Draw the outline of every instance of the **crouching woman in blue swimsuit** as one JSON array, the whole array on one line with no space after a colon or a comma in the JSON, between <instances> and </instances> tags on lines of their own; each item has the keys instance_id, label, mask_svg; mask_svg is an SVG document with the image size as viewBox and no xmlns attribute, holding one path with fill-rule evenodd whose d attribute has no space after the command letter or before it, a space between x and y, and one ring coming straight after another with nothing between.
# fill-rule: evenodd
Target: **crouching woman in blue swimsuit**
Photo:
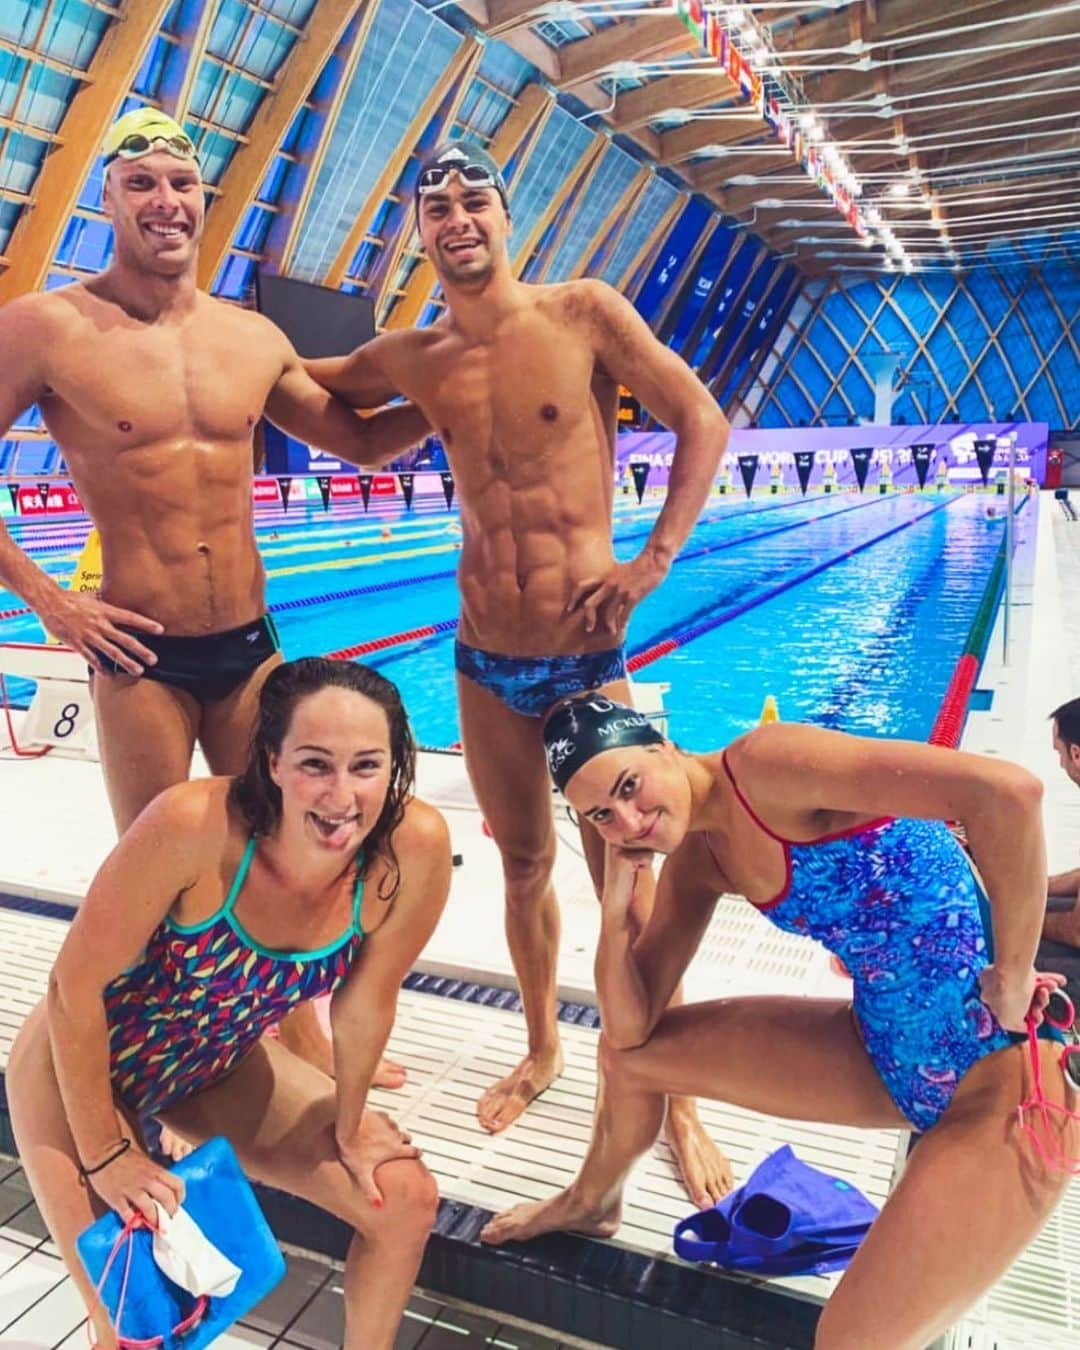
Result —
<instances>
[{"instance_id":1,"label":"crouching woman in blue swimsuit","mask_svg":"<svg viewBox=\"0 0 1080 1350\"><path fill-rule=\"evenodd\" d=\"M874 1128L914 1128L926 1132L820 1320L816 1345L823 1350L915 1350L933 1340L1003 1273L1045 1223L1068 1181L1044 1156L1080 1154L1074 1099L1054 1039L1035 1041L1045 1095L1057 1107L1037 1144L1019 1129L1017 1108L1033 1091L1033 1055L1024 1033L1029 1008L1048 1034L1042 1014L1057 977L1036 977L1032 966L1045 904L1045 868L1038 780L1007 763L914 743L863 739L797 724L765 725L716 754L688 755L667 742L639 715L598 695L584 695L556 706L544 727L549 768L573 807L602 832L608 852L596 976L603 1021L601 1106L580 1177L559 1197L496 1217L482 1236L495 1243L568 1227L608 1235L619 1223L621 1190L630 1166L654 1142L667 1093L707 1096L777 1116ZM853 1002L781 996L735 997L665 1010L724 892L745 896L772 924L817 939L845 963L854 979ZM656 852L665 856L652 917L639 934L630 915L635 878ZM964 823L982 883L944 824L945 819Z\"/></svg>"},{"instance_id":2,"label":"crouching woman in blue swimsuit","mask_svg":"<svg viewBox=\"0 0 1080 1350\"><path fill-rule=\"evenodd\" d=\"M141 1145L137 1118L154 1115L189 1144L226 1135L249 1176L293 1193L338 1216L355 1230L344 1273L347 1350L390 1350L417 1271L437 1202L436 1184L407 1137L387 1117L364 1103L393 1022L399 984L432 933L448 895L451 864L447 827L437 811L412 796L415 752L403 705L393 684L365 666L314 658L279 665L263 684L250 762L243 776L186 781L157 796L128 830L100 868L50 975L48 998L31 1013L12 1050L6 1085L19 1153L44 1218L88 1309L99 1350L114 1350L119 1341L76 1255L75 1239L105 1208L155 1219L155 1200L171 1213L182 1198L182 1183L152 1161ZM301 1002L330 992L335 1080L262 1034Z\"/></svg>"}]
</instances>

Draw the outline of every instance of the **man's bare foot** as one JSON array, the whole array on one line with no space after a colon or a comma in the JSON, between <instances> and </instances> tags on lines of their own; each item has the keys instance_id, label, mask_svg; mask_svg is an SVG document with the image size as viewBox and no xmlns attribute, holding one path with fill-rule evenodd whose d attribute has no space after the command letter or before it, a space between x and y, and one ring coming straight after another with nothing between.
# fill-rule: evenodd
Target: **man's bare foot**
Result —
<instances>
[{"instance_id":1,"label":"man's bare foot","mask_svg":"<svg viewBox=\"0 0 1080 1350\"><path fill-rule=\"evenodd\" d=\"M586 1203L572 1187L545 1201L522 1203L494 1217L480 1232L481 1241L491 1245L499 1245L508 1241L525 1241L550 1232L568 1231L606 1238L612 1236L617 1230L621 1221L621 1200L617 1198L608 1204L597 1205Z\"/></svg>"},{"instance_id":2,"label":"man's bare foot","mask_svg":"<svg viewBox=\"0 0 1080 1350\"><path fill-rule=\"evenodd\" d=\"M501 1132L520 1116L531 1102L549 1087L553 1081L561 1075L564 1067L564 1059L561 1045L557 1044L553 1054L528 1056L506 1077L487 1090L477 1105L477 1117L483 1128L493 1133Z\"/></svg>"},{"instance_id":3,"label":"man's bare foot","mask_svg":"<svg viewBox=\"0 0 1080 1350\"><path fill-rule=\"evenodd\" d=\"M405 1067L383 1056L377 1066L372 1081L372 1086L394 1090L402 1088L407 1080L407 1071Z\"/></svg>"},{"instance_id":4,"label":"man's bare foot","mask_svg":"<svg viewBox=\"0 0 1080 1350\"><path fill-rule=\"evenodd\" d=\"M708 1136L698 1115L695 1102L688 1098L669 1098L663 1136L673 1152L687 1191L693 1203L702 1209L712 1206L730 1192L735 1182L730 1161Z\"/></svg>"}]
</instances>

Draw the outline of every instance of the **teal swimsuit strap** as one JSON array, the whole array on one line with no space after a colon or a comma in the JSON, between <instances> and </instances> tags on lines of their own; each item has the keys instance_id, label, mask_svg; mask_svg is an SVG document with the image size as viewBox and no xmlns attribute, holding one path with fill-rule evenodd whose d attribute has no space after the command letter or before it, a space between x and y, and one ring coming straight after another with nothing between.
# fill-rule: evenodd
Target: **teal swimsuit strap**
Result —
<instances>
[{"instance_id":1,"label":"teal swimsuit strap","mask_svg":"<svg viewBox=\"0 0 1080 1350\"><path fill-rule=\"evenodd\" d=\"M248 842L229 891L225 901L217 917L224 915L231 915L237 898L245 881L256 849L257 837L253 834Z\"/></svg>"},{"instance_id":2,"label":"teal swimsuit strap","mask_svg":"<svg viewBox=\"0 0 1080 1350\"><path fill-rule=\"evenodd\" d=\"M363 939L364 933L361 919L364 879L362 870L363 864L363 852L357 856L357 875L353 898L353 929L357 936Z\"/></svg>"}]
</instances>

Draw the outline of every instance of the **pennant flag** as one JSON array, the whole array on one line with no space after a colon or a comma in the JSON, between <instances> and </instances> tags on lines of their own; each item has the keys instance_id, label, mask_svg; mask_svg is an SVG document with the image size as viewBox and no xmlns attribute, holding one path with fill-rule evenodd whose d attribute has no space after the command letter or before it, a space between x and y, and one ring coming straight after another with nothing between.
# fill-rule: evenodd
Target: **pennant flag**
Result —
<instances>
[{"instance_id":1,"label":"pennant flag","mask_svg":"<svg viewBox=\"0 0 1080 1350\"><path fill-rule=\"evenodd\" d=\"M455 490L455 484L452 472L445 470L441 472L441 480L448 511L451 508Z\"/></svg>"},{"instance_id":2,"label":"pennant flag","mask_svg":"<svg viewBox=\"0 0 1080 1350\"><path fill-rule=\"evenodd\" d=\"M804 451L795 453L795 462L798 479L802 494L806 494L813 465L813 452Z\"/></svg>"},{"instance_id":3,"label":"pennant flag","mask_svg":"<svg viewBox=\"0 0 1080 1350\"><path fill-rule=\"evenodd\" d=\"M398 475L407 510L411 509L414 490L414 474L411 472L403 472Z\"/></svg>"},{"instance_id":4,"label":"pennant flag","mask_svg":"<svg viewBox=\"0 0 1080 1350\"><path fill-rule=\"evenodd\" d=\"M739 467L747 497L750 497L759 459L758 454L740 454L738 458Z\"/></svg>"},{"instance_id":5,"label":"pennant flag","mask_svg":"<svg viewBox=\"0 0 1080 1350\"><path fill-rule=\"evenodd\" d=\"M934 447L930 444L914 444L911 448L919 489L923 489L926 481L931 457Z\"/></svg>"},{"instance_id":6,"label":"pennant flag","mask_svg":"<svg viewBox=\"0 0 1080 1350\"><path fill-rule=\"evenodd\" d=\"M324 510L328 512L329 508L331 489L331 480L329 475L317 475L317 481L322 499Z\"/></svg>"},{"instance_id":7,"label":"pennant flag","mask_svg":"<svg viewBox=\"0 0 1080 1350\"><path fill-rule=\"evenodd\" d=\"M996 439L975 439L974 448L983 485L987 486L989 470L993 462L996 448Z\"/></svg>"},{"instance_id":8,"label":"pennant flag","mask_svg":"<svg viewBox=\"0 0 1080 1350\"><path fill-rule=\"evenodd\" d=\"M630 466L633 477L638 503L641 503L646 484L651 470L651 465L647 462L633 462Z\"/></svg>"},{"instance_id":9,"label":"pennant flag","mask_svg":"<svg viewBox=\"0 0 1080 1350\"><path fill-rule=\"evenodd\" d=\"M9 483L8 485L12 508L16 513L18 510L19 496L19 486L15 483Z\"/></svg>"},{"instance_id":10,"label":"pennant flag","mask_svg":"<svg viewBox=\"0 0 1080 1350\"><path fill-rule=\"evenodd\" d=\"M860 493L864 490L869 465L872 452L871 448L854 448L850 451L857 483Z\"/></svg>"},{"instance_id":11,"label":"pennant flag","mask_svg":"<svg viewBox=\"0 0 1080 1350\"><path fill-rule=\"evenodd\" d=\"M287 475L277 477L283 508L287 512L289 504L290 486L293 477Z\"/></svg>"},{"instance_id":12,"label":"pennant flag","mask_svg":"<svg viewBox=\"0 0 1080 1350\"><path fill-rule=\"evenodd\" d=\"M39 494L41 498L43 508L47 512L48 508L49 486L48 482L39 482L38 487Z\"/></svg>"},{"instance_id":13,"label":"pennant flag","mask_svg":"<svg viewBox=\"0 0 1080 1350\"><path fill-rule=\"evenodd\" d=\"M358 475L361 494L365 513L368 511L370 497L372 487L373 475L368 473L362 473Z\"/></svg>"}]
</instances>

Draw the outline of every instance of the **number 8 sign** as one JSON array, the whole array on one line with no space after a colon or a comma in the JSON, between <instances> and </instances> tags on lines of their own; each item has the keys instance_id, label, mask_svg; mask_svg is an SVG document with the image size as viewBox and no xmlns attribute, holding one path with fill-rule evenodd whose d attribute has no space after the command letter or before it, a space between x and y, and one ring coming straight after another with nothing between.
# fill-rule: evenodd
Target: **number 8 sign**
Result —
<instances>
[{"instance_id":1,"label":"number 8 sign","mask_svg":"<svg viewBox=\"0 0 1080 1350\"><path fill-rule=\"evenodd\" d=\"M87 684L44 679L38 681L37 690L20 732L20 740L26 744L49 745L79 757L97 758L96 730L92 702Z\"/></svg>"}]
</instances>

